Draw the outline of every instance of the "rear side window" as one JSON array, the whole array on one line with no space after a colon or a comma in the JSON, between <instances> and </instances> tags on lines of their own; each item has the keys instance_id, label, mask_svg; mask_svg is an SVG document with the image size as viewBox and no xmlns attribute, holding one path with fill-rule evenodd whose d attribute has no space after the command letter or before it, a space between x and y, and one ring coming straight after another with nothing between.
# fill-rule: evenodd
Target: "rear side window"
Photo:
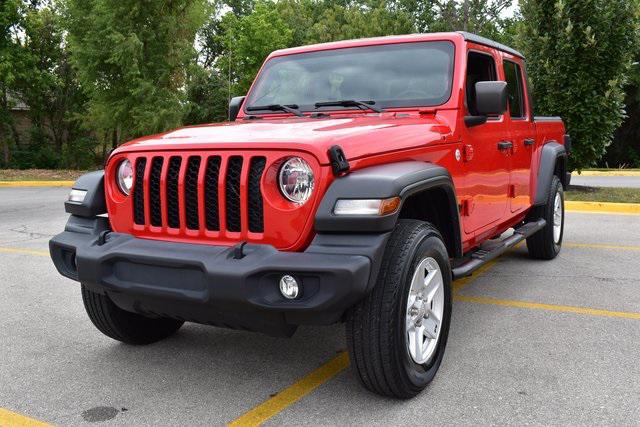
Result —
<instances>
[{"instance_id":1,"label":"rear side window","mask_svg":"<svg viewBox=\"0 0 640 427\"><path fill-rule=\"evenodd\" d=\"M521 67L516 63L509 61L505 61L503 62L507 86L510 114L512 118L525 118L524 97L524 87L522 79Z\"/></svg>"}]
</instances>

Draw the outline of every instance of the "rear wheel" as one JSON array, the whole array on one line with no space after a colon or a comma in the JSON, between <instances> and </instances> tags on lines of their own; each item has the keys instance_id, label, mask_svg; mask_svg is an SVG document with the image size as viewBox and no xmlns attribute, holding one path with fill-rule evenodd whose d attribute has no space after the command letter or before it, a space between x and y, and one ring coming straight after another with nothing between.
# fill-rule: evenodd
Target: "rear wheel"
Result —
<instances>
[{"instance_id":1,"label":"rear wheel","mask_svg":"<svg viewBox=\"0 0 640 427\"><path fill-rule=\"evenodd\" d=\"M104 334L113 339L126 343L140 345L153 343L163 339L173 334L183 325L183 321L165 318L150 318L123 310L116 306L107 295L99 294L88 289L82 284L82 297L86 311L93 324Z\"/></svg>"},{"instance_id":2,"label":"rear wheel","mask_svg":"<svg viewBox=\"0 0 640 427\"><path fill-rule=\"evenodd\" d=\"M557 176L554 176L549 189L547 201L544 205L536 207L529 216L533 219L537 219L542 218L546 220L546 226L527 239L527 246L529 254L532 258L549 260L554 258L560 253L564 230L564 194L562 184Z\"/></svg>"},{"instance_id":3,"label":"rear wheel","mask_svg":"<svg viewBox=\"0 0 640 427\"><path fill-rule=\"evenodd\" d=\"M347 323L346 330L350 356L357 375L367 389L382 395L408 399L416 395L432 381L442 361L447 340L451 313L451 272L448 255L441 236L435 228L428 223L412 220L401 220L389 240L376 285L368 297L351 310Z\"/></svg>"}]
</instances>

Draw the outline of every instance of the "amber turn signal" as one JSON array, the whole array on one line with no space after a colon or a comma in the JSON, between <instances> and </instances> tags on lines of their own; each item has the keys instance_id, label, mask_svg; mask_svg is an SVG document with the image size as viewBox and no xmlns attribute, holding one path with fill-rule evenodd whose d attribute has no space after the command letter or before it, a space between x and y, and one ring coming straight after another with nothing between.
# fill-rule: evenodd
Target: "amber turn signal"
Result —
<instances>
[{"instance_id":1,"label":"amber turn signal","mask_svg":"<svg viewBox=\"0 0 640 427\"><path fill-rule=\"evenodd\" d=\"M337 201L334 210L334 215L367 215L384 216L395 212L400 205L400 197L393 197L386 199L341 199Z\"/></svg>"},{"instance_id":2,"label":"amber turn signal","mask_svg":"<svg viewBox=\"0 0 640 427\"><path fill-rule=\"evenodd\" d=\"M379 215L382 216L386 215L391 214L397 211L400 205L400 201L401 201L400 197L393 197L391 198L382 200L380 206L379 211Z\"/></svg>"}]
</instances>

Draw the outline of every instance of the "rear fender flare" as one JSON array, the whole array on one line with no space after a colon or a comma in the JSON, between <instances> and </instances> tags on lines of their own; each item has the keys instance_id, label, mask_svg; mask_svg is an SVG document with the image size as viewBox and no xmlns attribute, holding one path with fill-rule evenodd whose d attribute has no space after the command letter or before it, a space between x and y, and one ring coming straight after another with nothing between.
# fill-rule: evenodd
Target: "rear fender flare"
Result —
<instances>
[{"instance_id":1,"label":"rear fender flare","mask_svg":"<svg viewBox=\"0 0 640 427\"><path fill-rule=\"evenodd\" d=\"M564 146L555 141L550 141L542 147L541 152L539 165L537 173L537 180L534 204L536 206L544 205L548 198L548 193L552 179L556 171L557 165L564 169L560 170L559 177L565 188L568 184L566 174L566 168L567 152Z\"/></svg>"}]
</instances>

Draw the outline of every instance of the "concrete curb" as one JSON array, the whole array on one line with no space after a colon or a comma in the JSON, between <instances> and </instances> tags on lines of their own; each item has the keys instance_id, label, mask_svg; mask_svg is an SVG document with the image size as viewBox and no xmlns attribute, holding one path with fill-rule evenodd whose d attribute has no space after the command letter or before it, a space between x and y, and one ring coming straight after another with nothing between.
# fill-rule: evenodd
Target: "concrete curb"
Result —
<instances>
[{"instance_id":1,"label":"concrete curb","mask_svg":"<svg viewBox=\"0 0 640 427\"><path fill-rule=\"evenodd\" d=\"M623 214L630 215L640 215L640 204L628 203L593 202L565 201L565 208L567 212L582 212Z\"/></svg>"},{"instance_id":2,"label":"concrete curb","mask_svg":"<svg viewBox=\"0 0 640 427\"><path fill-rule=\"evenodd\" d=\"M620 170L604 171L583 171L580 173L574 172L573 176L579 176L610 177L640 177L640 171L636 170L624 170Z\"/></svg>"},{"instance_id":3,"label":"concrete curb","mask_svg":"<svg viewBox=\"0 0 640 427\"><path fill-rule=\"evenodd\" d=\"M71 187L75 181L0 181L0 187L61 187Z\"/></svg>"}]
</instances>

